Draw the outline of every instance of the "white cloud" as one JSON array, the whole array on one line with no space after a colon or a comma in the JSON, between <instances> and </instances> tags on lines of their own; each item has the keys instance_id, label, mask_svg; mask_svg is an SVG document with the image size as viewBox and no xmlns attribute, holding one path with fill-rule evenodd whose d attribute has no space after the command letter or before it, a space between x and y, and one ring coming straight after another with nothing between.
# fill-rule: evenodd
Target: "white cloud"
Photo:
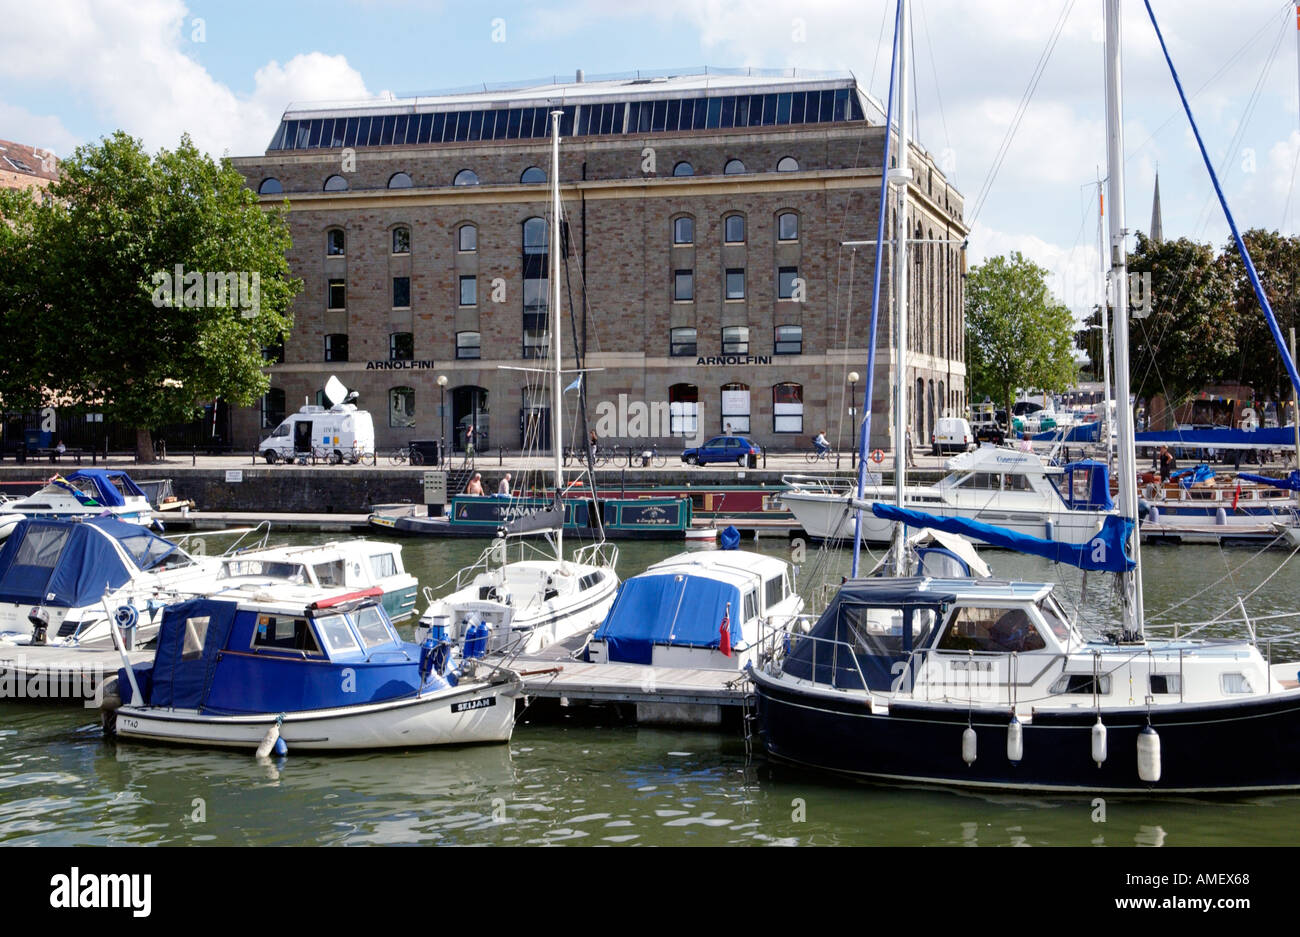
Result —
<instances>
[{"instance_id":1,"label":"white cloud","mask_svg":"<svg viewBox=\"0 0 1300 937\"><path fill-rule=\"evenodd\" d=\"M206 33L199 44L194 19L180 0L72 0L50 5L20 5L8 11L6 27L0 35L0 76L14 82L37 82L66 89L71 94L88 100L102 119L144 140L146 148L175 147L182 133L189 132L196 145L214 155L255 153L263 151L283 110L290 101L365 97L365 82L343 57L313 53L297 55L283 65L273 61L255 72L253 93L242 96L214 78L196 58L218 39Z\"/></svg>"},{"instance_id":2,"label":"white cloud","mask_svg":"<svg viewBox=\"0 0 1300 937\"><path fill-rule=\"evenodd\" d=\"M1049 272L1048 283L1053 296L1066 304L1079 319L1088 314L1094 305L1101 303L1104 277L1099 268L1100 256L1097 248L1091 243L1070 248L1051 243L1031 234L1014 234L995 230L978 221L971 232L968 264L973 267L991 258L1017 251Z\"/></svg>"},{"instance_id":3,"label":"white cloud","mask_svg":"<svg viewBox=\"0 0 1300 937\"><path fill-rule=\"evenodd\" d=\"M66 129L58 117L33 114L21 107L0 101L0 126L3 130L3 137L14 142L22 143L53 152L57 156L68 155L78 143L76 136Z\"/></svg>"}]
</instances>

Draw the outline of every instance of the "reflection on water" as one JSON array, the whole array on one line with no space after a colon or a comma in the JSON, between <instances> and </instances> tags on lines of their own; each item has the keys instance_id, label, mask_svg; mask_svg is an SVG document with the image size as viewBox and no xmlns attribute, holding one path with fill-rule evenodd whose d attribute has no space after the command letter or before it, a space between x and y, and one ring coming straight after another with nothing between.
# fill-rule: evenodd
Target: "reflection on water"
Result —
<instances>
[{"instance_id":1,"label":"reflection on water","mask_svg":"<svg viewBox=\"0 0 1300 937\"><path fill-rule=\"evenodd\" d=\"M1300 832L1300 795L1228 799L1002 795L860 784L747 758L742 739L708 732L523 722L509 745L354 755L296 754L262 763L247 754L105 742L92 712L6 703L0 733L0 842L7 844L482 844L1047 845L1168 845L1293 844ZM1180 616L1190 621L1210 619L1275 571L1286 554L1194 548L1144 549L1147 604L1153 614L1181 600ZM1099 630L1115 627L1117 605L1109 581L1097 575L1087 580L1033 558L992 551L987 557L999 575L1057 582L1067 608L1086 605L1085 623ZM482 543L404 541L406 566L425 583L440 583L478 555ZM1245 603L1253 616L1300 609L1300 581L1286 569ZM809 548L800 579L804 588L847 573L848 552L823 553ZM619 573L626 577L677 550L670 544L622 543ZM744 546L788 557L789 544L772 538Z\"/></svg>"}]
</instances>

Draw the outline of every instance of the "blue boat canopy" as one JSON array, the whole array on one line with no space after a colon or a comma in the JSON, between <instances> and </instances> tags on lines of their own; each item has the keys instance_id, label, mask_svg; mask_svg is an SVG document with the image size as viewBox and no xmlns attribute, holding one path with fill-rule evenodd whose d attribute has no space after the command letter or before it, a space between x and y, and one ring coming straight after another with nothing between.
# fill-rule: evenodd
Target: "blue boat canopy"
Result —
<instances>
[{"instance_id":1,"label":"blue boat canopy","mask_svg":"<svg viewBox=\"0 0 1300 937\"><path fill-rule=\"evenodd\" d=\"M1101 530L1090 540L1078 545L1031 537L992 525L957 517L939 517L926 513L877 502L871 506L874 516L916 527L932 528L963 535L997 546L1043 557L1058 563L1065 563L1082 569L1115 572L1131 571L1137 566L1127 552L1134 526L1133 521L1112 514L1105 517Z\"/></svg>"},{"instance_id":2,"label":"blue boat canopy","mask_svg":"<svg viewBox=\"0 0 1300 937\"><path fill-rule=\"evenodd\" d=\"M150 705L193 709L199 707L204 698L220 652L224 648L238 609L236 601L196 598L165 609L157 641L157 649L148 686L141 686L141 692Z\"/></svg>"},{"instance_id":3,"label":"blue boat canopy","mask_svg":"<svg viewBox=\"0 0 1300 937\"><path fill-rule=\"evenodd\" d=\"M168 553L176 547L138 526L107 517L82 521L48 518L31 518L20 521L0 549L0 601L21 604L44 604L59 607L78 607L97 601L104 595L106 585L114 589L127 582L135 572L113 546L119 542L134 557L140 549L147 555L152 545L135 541L129 548L125 542L138 534L165 545Z\"/></svg>"},{"instance_id":4,"label":"blue boat canopy","mask_svg":"<svg viewBox=\"0 0 1300 937\"><path fill-rule=\"evenodd\" d=\"M87 506L121 507L126 505L124 495L148 498L145 494L124 471L103 469L85 469L75 471L62 480L65 484L59 484L61 480L57 476L51 481L60 487L65 488ZM96 494L88 499L85 493L86 488L92 489Z\"/></svg>"},{"instance_id":5,"label":"blue boat canopy","mask_svg":"<svg viewBox=\"0 0 1300 937\"><path fill-rule=\"evenodd\" d=\"M1192 467L1173 472L1170 477L1179 481L1182 488L1189 489L1195 484L1210 480L1216 476L1208 464L1203 463Z\"/></svg>"},{"instance_id":6,"label":"blue boat canopy","mask_svg":"<svg viewBox=\"0 0 1300 937\"><path fill-rule=\"evenodd\" d=\"M887 690L898 677L897 663L907 660L914 649L926 645L933 628L942 623L947 608L956 601L956 595L922 588L923 578L878 578L846 581L806 637L792 637L793 643L782 664L785 674L840 688L862 689L864 681L870 689ZM898 615L868 615L871 609L888 609Z\"/></svg>"},{"instance_id":7,"label":"blue boat canopy","mask_svg":"<svg viewBox=\"0 0 1300 937\"><path fill-rule=\"evenodd\" d=\"M625 581L620 588L609 614L593 637L607 641L608 659L612 662L651 664L655 644L712 648L719 647L723 620L729 617L730 644L735 647L743 641L743 606L739 587L715 579L678 573L666 573L658 575L641 575Z\"/></svg>"},{"instance_id":8,"label":"blue boat canopy","mask_svg":"<svg viewBox=\"0 0 1300 937\"><path fill-rule=\"evenodd\" d=\"M1288 448L1294 446L1294 436L1292 428L1262 428L1255 430L1225 428L1207 430L1175 429L1135 433L1135 442L1138 447L1165 445L1190 448L1242 449L1259 448Z\"/></svg>"},{"instance_id":9,"label":"blue boat canopy","mask_svg":"<svg viewBox=\"0 0 1300 937\"><path fill-rule=\"evenodd\" d=\"M1109 468L1105 463L1095 460L1081 460L1065 464L1061 475L1053 479L1062 498L1071 510L1113 510L1115 506L1110 495Z\"/></svg>"}]
</instances>

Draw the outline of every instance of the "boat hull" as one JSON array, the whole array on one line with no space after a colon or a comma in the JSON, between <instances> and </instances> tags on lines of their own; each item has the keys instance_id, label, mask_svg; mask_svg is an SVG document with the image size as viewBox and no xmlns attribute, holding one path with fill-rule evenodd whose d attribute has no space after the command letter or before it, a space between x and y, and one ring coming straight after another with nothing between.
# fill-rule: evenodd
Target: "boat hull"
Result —
<instances>
[{"instance_id":1,"label":"boat hull","mask_svg":"<svg viewBox=\"0 0 1300 937\"><path fill-rule=\"evenodd\" d=\"M1023 725L1023 758L1014 764L1007 758L1008 711L968 711L967 707L894 703L888 712L874 711L861 696L790 685L788 680L754 672L760 733L769 755L779 761L874 781L979 788L1073 792L1233 792L1300 788L1300 689L1227 704L1152 707L1149 724L1160 734L1161 778L1152 784L1142 781L1137 770L1137 738L1149 720L1144 706L1103 712L1102 721L1107 730L1107 758L1099 765L1091 758L1092 731L1098 715L1090 707L1037 714ZM977 758L967 766L962 757L962 736L969 723L977 738Z\"/></svg>"},{"instance_id":2,"label":"boat hull","mask_svg":"<svg viewBox=\"0 0 1300 937\"><path fill-rule=\"evenodd\" d=\"M416 697L333 709L285 713L279 734L290 750L358 750L508 742L513 731L518 682L474 683ZM114 713L116 735L123 739L256 750L280 714L212 715L189 710L123 706Z\"/></svg>"}]
</instances>

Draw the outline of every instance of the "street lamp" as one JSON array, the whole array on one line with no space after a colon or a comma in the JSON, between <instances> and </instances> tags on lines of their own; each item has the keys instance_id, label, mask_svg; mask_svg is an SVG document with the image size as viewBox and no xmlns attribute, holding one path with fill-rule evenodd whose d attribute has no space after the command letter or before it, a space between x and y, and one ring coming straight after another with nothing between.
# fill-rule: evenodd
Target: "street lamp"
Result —
<instances>
[{"instance_id":1,"label":"street lamp","mask_svg":"<svg viewBox=\"0 0 1300 937\"><path fill-rule=\"evenodd\" d=\"M440 436L439 455L445 465L445 449L446 445L445 424L445 389L448 382L446 375L439 375L437 381L440 391Z\"/></svg>"},{"instance_id":2,"label":"street lamp","mask_svg":"<svg viewBox=\"0 0 1300 937\"><path fill-rule=\"evenodd\" d=\"M856 468L856 459L858 452L858 446L857 442L860 436L860 430L854 420L856 413L856 384L860 377L857 371L850 371L847 376L851 387L850 394L850 403L849 412L851 420L851 424L854 428L854 444L851 453L851 468Z\"/></svg>"}]
</instances>

